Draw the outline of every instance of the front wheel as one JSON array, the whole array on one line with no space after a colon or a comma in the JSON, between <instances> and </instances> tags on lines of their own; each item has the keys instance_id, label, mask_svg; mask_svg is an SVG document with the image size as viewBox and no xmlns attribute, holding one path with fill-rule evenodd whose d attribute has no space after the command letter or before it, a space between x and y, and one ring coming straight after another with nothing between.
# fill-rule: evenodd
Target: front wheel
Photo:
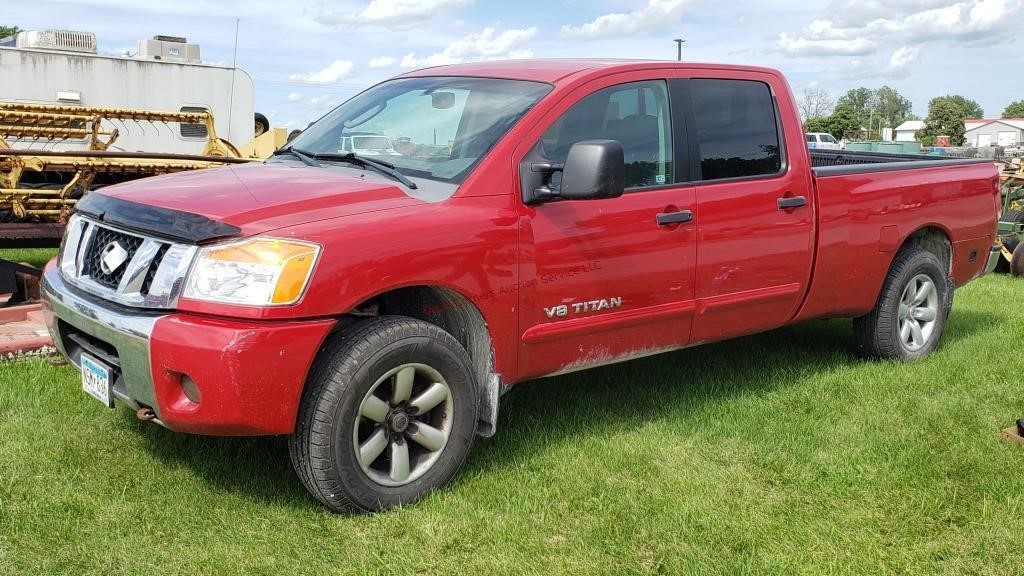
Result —
<instances>
[{"instance_id":1,"label":"front wheel","mask_svg":"<svg viewBox=\"0 0 1024 576\"><path fill-rule=\"evenodd\" d=\"M375 511L416 501L434 489L447 483L458 471L469 452L475 434L477 418L477 391L468 354L452 336L433 324L398 316L384 316L364 321L328 340L310 373L296 425L289 444L292 463L304 486L320 501L335 511L356 510Z\"/></svg>"},{"instance_id":2,"label":"front wheel","mask_svg":"<svg viewBox=\"0 0 1024 576\"><path fill-rule=\"evenodd\" d=\"M939 344L952 303L952 287L940 262L935 255L920 248L910 248L898 254L891 267L875 307L869 314L854 320L854 328L859 353L866 358L913 360L929 355Z\"/></svg>"}]
</instances>

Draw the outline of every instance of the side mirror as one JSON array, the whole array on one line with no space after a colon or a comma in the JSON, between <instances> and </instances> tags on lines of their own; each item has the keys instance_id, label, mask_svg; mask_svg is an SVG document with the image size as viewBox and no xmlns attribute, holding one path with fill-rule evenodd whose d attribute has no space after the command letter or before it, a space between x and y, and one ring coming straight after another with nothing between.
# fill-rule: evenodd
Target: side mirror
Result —
<instances>
[{"instance_id":1,"label":"side mirror","mask_svg":"<svg viewBox=\"0 0 1024 576\"><path fill-rule=\"evenodd\" d=\"M569 200L604 199L619 197L623 194L625 178L624 155L622 144L616 140L588 140L575 143L570 149L562 171L561 183L558 193L558 197Z\"/></svg>"}]
</instances>

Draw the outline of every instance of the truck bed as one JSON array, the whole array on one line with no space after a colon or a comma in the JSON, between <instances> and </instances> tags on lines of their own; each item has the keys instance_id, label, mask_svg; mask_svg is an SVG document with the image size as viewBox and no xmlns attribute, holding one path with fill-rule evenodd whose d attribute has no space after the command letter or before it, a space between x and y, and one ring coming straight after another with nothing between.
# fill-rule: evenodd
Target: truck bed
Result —
<instances>
[{"instance_id":1,"label":"truck bed","mask_svg":"<svg viewBox=\"0 0 1024 576\"><path fill-rule=\"evenodd\" d=\"M874 305L888 267L904 238L916 231L932 227L949 239L950 275L958 287L983 272L994 234L993 222L998 203L998 177L991 160L950 158L879 153L810 150L815 182L819 227L813 283L800 319L827 316L855 317L867 313Z\"/></svg>"},{"instance_id":2,"label":"truck bed","mask_svg":"<svg viewBox=\"0 0 1024 576\"><path fill-rule=\"evenodd\" d=\"M814 173L818 176L833 176L851 174L859 174L884 171L942 167L963 164L977 164L992 163L989 159L947 157L918 154L893 154L889 153L836 150L816 150L809 150Z\"/></svg>"}]
</instances>

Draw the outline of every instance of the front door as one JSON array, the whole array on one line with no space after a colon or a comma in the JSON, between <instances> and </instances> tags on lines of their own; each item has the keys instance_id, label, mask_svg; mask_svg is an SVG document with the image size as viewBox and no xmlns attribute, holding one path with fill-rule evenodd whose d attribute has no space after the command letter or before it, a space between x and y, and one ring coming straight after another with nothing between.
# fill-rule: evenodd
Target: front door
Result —
<instances>
[{"instance_id":1,"label":"front door","mask_svg":"<svg viewBox=\"0 0 1024 576\"><path fill-rule=\"evenodd\" d=\"M559 201L522 207L520 287L521 376L525 378L570 371L685 345L689 338L693 303L696 239L691 216L694 210L694 189L686 183L687 168L678 166L686 142L675 142L668 85L664 79L651 80L635 73L595 82L567 97L573 104L563 113L549 115L543 136L524 143L530 157L561 164L573 142L592 139L614 139L623 143L626 166L626 193L621 197L607 200Z\"/></svg>"}]
</instances>

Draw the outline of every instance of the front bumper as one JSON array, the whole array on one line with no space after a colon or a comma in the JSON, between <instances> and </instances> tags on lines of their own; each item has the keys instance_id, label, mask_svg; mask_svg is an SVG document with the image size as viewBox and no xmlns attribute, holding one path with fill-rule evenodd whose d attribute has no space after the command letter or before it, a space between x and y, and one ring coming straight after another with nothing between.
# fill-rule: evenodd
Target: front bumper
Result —
<instances>
[{"instance_id":1,"label":"front bumper","mask_svg":"<svg viewBox=\"0 0 1024 576\"><path fill-rule=\"evenodd\" d=\"M77 367L84 351L112 367L114 398L135 409L146 407L153 409L159 423L175 431L215 435L255 435L292 433L307 372L321 344L336 322L332 319L290 322L235 321L175 313L150 313L118 306L86 294L66 284L57 269L51 268L44 273L41 289L47 323L57 349ZM200 394L198 403L187 398L182 383L186 376L195 382Z\"/></svg>"}]
</instances>

